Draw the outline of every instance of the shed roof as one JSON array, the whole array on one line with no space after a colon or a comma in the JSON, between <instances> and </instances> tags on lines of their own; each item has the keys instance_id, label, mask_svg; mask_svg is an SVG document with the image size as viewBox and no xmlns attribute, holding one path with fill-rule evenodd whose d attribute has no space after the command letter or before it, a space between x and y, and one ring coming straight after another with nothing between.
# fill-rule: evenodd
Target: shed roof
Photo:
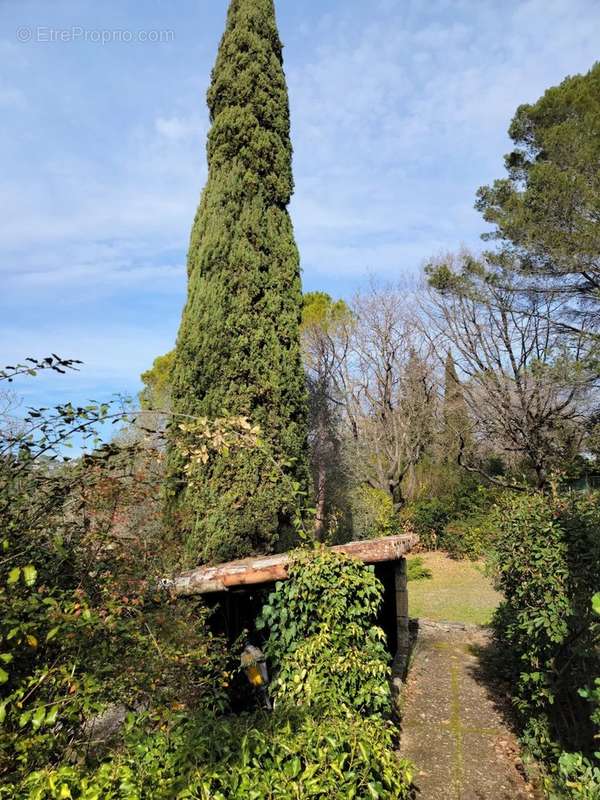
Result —
<instances>
[{"instance_id":1,"label":"shed roof","mask_svg":"<svg viewBox=\"0 0 600 800\"><path fill-rule=\"evenodd\" d=\"M173 579L164 581L164 585L176 596L182 597L228 591L236 587L253 586L286 579L290 556L285 553L273 555L253 557L212 566L202 566L181 574ZM363 541L357 541L330 548L335 552L343 553L369 564L397 561L405 556L418 542L418 536L411 534L395 536Z\"/></svg>"}]
</instances>

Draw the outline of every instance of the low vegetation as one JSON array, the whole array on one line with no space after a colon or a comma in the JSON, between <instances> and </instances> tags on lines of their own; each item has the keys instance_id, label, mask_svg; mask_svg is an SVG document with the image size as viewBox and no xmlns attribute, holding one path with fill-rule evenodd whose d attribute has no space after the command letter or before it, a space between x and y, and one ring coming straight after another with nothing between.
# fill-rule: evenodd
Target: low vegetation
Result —
<instances>
[{"instance_id":1,"label":"low vegetation","mask_svg":"<svg viewBox=\"0 0 600 800\"><path fill-rule=\"evenodd\" d=\"M258 709L232 716L228 686L238 670L224 641L209 632L206 609L200 604L175 604L152 586L149 576L164 566L158 540L109 539L102 550L99 537L66 516L64 502L85 479L85 515L97 527L106 498L132 488L132 475L113 477L115 462L111 459L52 470L8 462L2 476L2 499L14 512L3 544L5 571L0 590L1 616L0 797L12 800L146 800L181 798L208 800L280 798L407 798L411 777L409 765L396 757L396 731L391 722L390 670L383 632L374 625L383 590L370 568L329 551L301 551L295 556L289 581L279 585L264 608L259 626L265 629L276 707L270 714ZM98 742L94 737L94 720L118 708L121 722ZM66 474L70 491L57 499L49 490L57 490ZM93 411L74 410L68 422L71 427ZM22 528L26 504L29 524Z\"/></svg>"},{"instance_id":2,"label":"low vegetation","mask_svg":"<svg viewBox=\"0 0 600 800\"><path fill-rule=\"evenodd\" d=\"M600 795L600 772L597 761L600 730L600 614L599 575L600 553L600 497L596 494L534 494L508 498L500 510L496 568L499 586L505 597L494 618L494 626L504 659L506 673L513 688L513 701L523 732L523 739L530 751L548 765L550 783L575 797L590 800Z\"/></svg>"}]
</instances>

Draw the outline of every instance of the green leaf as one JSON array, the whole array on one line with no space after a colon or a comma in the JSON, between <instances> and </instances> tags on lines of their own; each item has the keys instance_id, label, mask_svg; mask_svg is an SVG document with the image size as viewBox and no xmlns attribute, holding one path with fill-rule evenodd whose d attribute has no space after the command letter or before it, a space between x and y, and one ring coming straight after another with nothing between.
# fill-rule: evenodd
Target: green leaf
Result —
<instances>
[{"instance_id":1,"label":"green leaf","mask_svg":"<svg viewBox=\"0 0 600 800\"><path fill-rule=\"evenodd\" d=\"M29 721L31 719L32 713L31 711L26 711L21 714L19 718L19 727L23 728Z\"/></svg>"},{"instance_id":2,"label":"green leaf","mask_svg":"<svg viewBox=\"0 0 600 800\"><path fill-rule=\"evenodd\" d=\"M594 594L592 598L592 607L594 612L598 615L600 615L600 592L595 594Z\"/></svg>"},{"instance_id":3,"label":"green leaf","mask_svg":"<svg viewBox=\"0 0 600 800\"><path fill-rule=\"evenodd\" d=\"M6 703L2 703L1 705L0 703L0 725L4 723L6 716Z\"/></svg>"},{"instance_id":4,"label":"green leaf","mask_svg":"<svg viewBox=\"0 0 600 800\"><path fill-rule=\"evenodd\" d=\"M21 573L21 567L14 567L9 573L7 581L8 585L12 585L17 583L20 577Z\"/></svg>"},{"instance_id":5,"label":"green leaf","mask_svg":"<svg viewBox=\"0 0 600 800\"><path fill-rule=\"evenodd\" d=\"M46 640L47 642L54 638L60 630L60 626L56 626L50 630L47 634L46 636Z\"/></svg>"},{"instance_id":6,"label":"green leaf","mask_svg":"<svg viewBox=\"0 0 600 800\"><path fill-rule=\"evenodd\" d=\"M36 568L32 565L28 565L23 568L23 575L25 582L27 586L34 586L37 576L37 572Z\"/></svg>"},{"instance_id":7,"label":"green leaf","mask_svg":"<svg viewBox=\"0 0 600 800\"><path fill-rule=\"evenodd\" d=\"M9 679L9 675L4 669L0 668L0 684L6 683Z\"/></svg>"},{"instance_id":8,"label":"green leaf","mask_svg":"<svg viewBox=\"0 0 600 800\"><path fill-rule=\"evenodd\" d=\"M35 711L32 718L32 726L34 730L37 730L43 723L46 716L46 711L44 707L38 707Z\"/></svg>"}]
</instances>

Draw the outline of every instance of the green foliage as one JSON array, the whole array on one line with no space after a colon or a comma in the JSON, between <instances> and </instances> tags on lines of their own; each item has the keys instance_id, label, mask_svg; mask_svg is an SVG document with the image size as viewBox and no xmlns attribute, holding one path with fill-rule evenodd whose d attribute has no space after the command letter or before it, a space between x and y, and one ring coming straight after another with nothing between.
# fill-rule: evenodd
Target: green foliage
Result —
<instances>
[{"instance_id":1,"label":"green foliage","mask_svg":"<svg viewBox=\"0 0 600 800\"><path fill-rule=\"evenodd\" d=\"M75 765L35 772L28 779L19 800L58 800L63 797L78 800L163 800L193 798L200 800L263 800L268 797L289 800L344 798L366 800L400 800L407 797L410 772L406 762L399 761L394 751L391 727L375 720L325 718L315 719L302 713L277 710L270 716L243 715L237 718L218 719L208 713L189 718L174 715L130 721L123 752L87 774ZM0 797L17 798L0 790Z\"/></svg>"},{"instance_id":2,"label":"green foliage","mask_svg":"<svg viewBox=\"0 0 600 800\"><path fill-rule=\"evenodd\" d=\"M579 690L580 696L591 704L591 712L590 717L594 726L597 751L589 757L580 752L574 753L566 752L562 754L559 760L559 775L563 783L570 791L575 800L598 800L600 796L600 674L594 678L593 684ZM600 643L600 593L596 593L592 598L592 606L593 614L591 630L593 642Z\"/></svg>"},{"instance_id":3,"label":"green foliage","mask_svg":"<svg viewBox=\"0 0 600 800\"><path fill-rule=\"evenodd\" d=\"M287 498L289 522L295 541L304 541L310 537L306 524L311 513L305 507L305 492L281 464L273 458L269 444L264 438L259 426L252 425L246 417L213 418L199 417L177 425L178 431L177 454L181 459L183 473L186 477L189 489L203 497L206 489L205 474L215 463L232 464L240 468L244 463L248 464L248 456L262 459L264 466L264 478L284 492ZM215 560L226 561L233 543L241 553L254 542L258 546L258 538L249 542L244 539L239 519L234 518L230 524L226 538L221 535L224 529L215 523L213 532L215 538L209 541ZM254 522L257 527L272 510L264 505L264 496L258 492L245 498L246 509L254 509ZM229 501L235 509L240 502L239 486L233 483L223 492L222 503ZM191 537L185 544L190 560L194 559L196 539ZM247 522L242 518L241 525ZM286 543L282 537L281 544Z\"/></svg>"},{"instance_id":4,"label":"green foliage","mask_svg":"<svg viewBox=\"0 0 600 800\"><path fill-rule=\"evenodd\" d=\"M488 555L493 548L496 531L495 514L479 512L448 523L444 529L441 542L443 548L451 556L458 559L467 558L474 560L478 560Z\"/></svg>"},{"instance_id":5,"label":"green foliage","mask_svg":"<svg viewBox=\"0 0 600 800\"><path fill-rule=\"evenodd\" d=\"M600 62L586 74L568 77L558 86L549 89L535 104L519 106L509 129L515 148L505 159L508 176L478 190L477 207L496 230L486 238L499 239L502 246L515 252L525 273L533 275L539 289L555 287L591 301L593 312L597 315L598 254L600 247L597 219L600 206L600 141L598 135L600 123ZM548 277L553 281L550 285L542 280Z\"/></svg>"},{"instance_id":6,"label":"green foliage","mask_svg":"<svg viewBox=\"0 0 600 800\"><path fill-rule=\"evenodd\" d=\"M351 317L351 313L350 309L345 301L341 299L334 301L328 293L316 291L304 293L303 302L302 324L303 328L308 328L312 326L317 326L327 332L331 328Z\"/></svg>"},{"instance_id":7,"label":"green foliage","mask_svg":"<svg viewBox=\"0 0 600 800\"><path fill-rule=\"evenodd\" d=\"M437 549L440 545L440 540L445 527L451 517L451 511L449 505L441 499L434 498L420 500L406 507L402 513L402 519L404 523L410 526L412 530L419 535L422 545L428 549Z\"/></svg>"},{"instance_id":8,"label":"green foliage","mask_svg":"<svg viewBox=\"0 0 600 800\"><path fill-rule=\"evenodd\" d=\"M271 594L258 622L258 628L268 629L267 653L277 666L277 675L273 685L274 696L278 701L309 707L336 709L339 713L386 714L391 710L389 655L386 650L384 632L374 624L382 599L382 587L372 569L350 558L323 549L296 553L289 569L289 580L278 584L275 592Z\"/></svg>"},{"instance_id":9,"label":"green foliage","mask_svg":"<svg viewBox=\"0 0 600 800\"><path fill-rule=\"evenodd\" d=\"M401 521L394 509L393 499L389 493L367 485L361 484L351 492L350 501L352 513L353 532L353 539L370 539L401 534Z\"/></svg>"},{"instance_id":10,"label":"green foliage","mask_svg":"<svg viewBox=\"0 0 600 800\"><path fill-rule=\"evenodd\" d=\"M592 599L598 587L598 565L600 561L600 507L598 494L561 496L538 494L508 496L499 515L496 567L499 587L506 597L495 618L496 635L501 643L513 690L513 701L521 723L525 741L536 754L555 764L561 751L568 751L561 761L561 772L594 770L594 728L600 720L592 705L598 700L597 687L589 687L590 676L600 676L600 628L592 608Z\"/></svg>"},{"instance_id":11,"label":"green foliage","mask_svg":"<svg viewBox=\"0 0 600 800\"><path fill-rule=\"evenodd\" d=\"M452 464L469 455L473 449L472 425L463 393L461 384L457 374L455 362L451 352L449 350L445 366L443 417L443 429L441 433L439 445L441 450L440 454L444 462Z\"/></svg>"},{"instance_id":12,"label":"green foliage","mask_svg":"<svg viewBox=\"0 0 600 800\"><path fill-rule=\"evenodd\" d=\"M497 493L480 484L470 476L462 475L450 464L437 464L437 469L431 467L435 477L420 498L405 507L401 514L402 523L420 536L421 545L428 549L443 549L455 558L480 559L491 550L494 538L495 524L493 509ZM429 496L436 487L440 492L435 496Z\"/></svg>"},{"instance_id":13,"label":"green foliage","mask_svg":"<svg viewBox=\"0 0 600 800\"><path fill-rule=\"evenodd\" d=\"M248 714L230 718L219 717L207 710L192 715L161 711L129 716L122 746L95 765L66 764L33 771L23 782L17 795L10 788L0 792L0 798L27 800L54 800L62 797L77 800L156 800L172 798L207 800L259 800L272 796L284 800L343 798L397 800L408 797L411 773L409 764L396 756L394 726L381 717L389 708L388 667L380 631L372 631L373 619L381 600L381 588L370 570L360 563L323 551L298 553L291 567L290 581L279 585L264 610L263 620L270 628L269 652L276 661L279 677L276 686L277 706L273 714ZM294 660L300 659L304 640L312 642L304 668L314 674L309 679ZM358 710L371 715L363 719Z\"/></svg>"},{"instance_id":14,"label":"green foliage","mask_svg":"<svg viewBox=\"0 0 600 800\"><path fill-rule=\"evenodd\" d=\"M430 569L424 565L422 557L416 557L407 559L407 577L409 581L417 581L432 578L432 573Z\"/></svg>"},{"instance_id":15,"label":"green foliage","mask_svg":"<svg viewBox=\"0 0 600 800\"><path fill-rule=\"evenodd\" d=\"M172 373L176 351L172 350L167 353L154 359L152 367L140 376L145 388L139 394L140 404L143 409L158 411L169 409L171 400Z\"/></svg>"},{"instance_id":16,"label":"green foliage","mask_svg":"<svg viewBox=\"0 0 600 800\"><path fill-rule=\"evenodd\" d=\"M172 527L182 530L197 561L231 558L274 549L282 533L290 530L295 498L290 497L290 484L273 476L273 460L307 492L309 483L307 457L307 400L299 337L302 306L299 259L287 207L293 189L287 89L282 64L282 46L278 35L272 0L232 0L207 99L212 123L208 141L208 179L192 230L188 261L188 297L178 336L173 373L172 399L174 412L199 417L245 416L262 429L266 447L217 458L206 465L193 486L187 486L175 446L171 451L168 492Z\"/></svg>"},{"instance_id":17,"label":"green foliage","mask_svg":"<svg viewBox=\"0 0 600 800\"><path fill-rule=\"evenodd\" d=\"M49 415L32 410L29 421L39 426L37 437L29 429L6 435L0 463L0 503L5 535L0 556L0 799L5 800L149 800L195 798L218 800L276 797L286 800L341 797L392 800L407 797L410 766L396 757L394 727L377 713L389 705L387 657L379 630L368 631L382 591L371 572L353 562L345 564L346 578L327 566L328 577L346 587L353 604L338 601L316 634L339 633L345 613L350 610L350 631L343 633L348 659L333 684L346 696L329 707L290 691L274 713L225 717L230 664L222 641L207 631L207 610L198 603L178 604L152 588L165 569L165 545L160 528L131 535L123 517L147 503L155 502L161 475L148 469L145 459L159 457L136 446L99 448L93 454L64 465L44 461L42 454L57 454L83 424L91 432L113 413L110 409L77 409L67 404ZM256 445L260 432L243 418L219 420L197 419L184 424L188 461L209 461L215 452ZM126 724L106 734L100 746L94 740L91 726L103 711L117 708ZM314 634L309 666L322 675L331 640ZM355 644L367 646L359 664ZM375 715L363 720L356 708ZM325 577L319 584L325 604ZM342 639L337 639L338 654L343 655ZM307 570L316 578L316 568L307 563ZM307 574L299 589L308 591Z\"/></svg>"},{"instance_id":18,"label":"green foliage","mask_svg":"<svg viewBox=\"0 0 600 800\"><path fill-rule=\"evenodd\" d=\"M158 453L128 447L105 446L70 462L60 455L76 436L93 443L106 420L127 418L119 407L91 405L81 409L66 403L51 409L30 410L17 429L0 430L0 514L3 526L0 548L0 784L14 787L14 796L19 798L24 777L52 763L66 763L70 753L87 751L91 720L108 707L167 706L184 698L185 707L221 709L227 705L224 644L206 631L206 610L172 606L167 597L151 592L152 581L164 571L164 542L152 525L152 509L160 484L160 473L152 467ZM136 508L135 533L130 534L126 520L133 504ZM142 530L144 504L149 512Z\"/></svg>"},{"instance_id":19,"label":"green foliage","mask_svg":"<svg viewBox=\"0 0 600 800\"><path fill-rule=\"evenodd\" d=\"M315 538L319 541L339 542L350 539L351 523L347 499L348 475L343 465L340 406L332 399L336 394L333 378L334 355L331 342L352 313L343 300L333 301L328 294L321 292L312 292L304 295L301 332L302 350L307 379L309 406L309 439L310 461L314 490L315 520Z\"/></svg>"}]
</instances>

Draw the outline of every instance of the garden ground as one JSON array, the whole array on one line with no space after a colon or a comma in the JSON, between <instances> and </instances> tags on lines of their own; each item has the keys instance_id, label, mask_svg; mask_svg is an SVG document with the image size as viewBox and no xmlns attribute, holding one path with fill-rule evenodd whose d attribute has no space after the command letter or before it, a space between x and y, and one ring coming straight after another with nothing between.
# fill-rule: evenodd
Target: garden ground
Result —
<instances>
[{"instance_id":1,"label":"garden ground","mask_svg":"<svg viewBox=\"0 0 600 800\"><path fill-rule=\"evenodd\" d=\"M508 704L505 693L488 678L485 667L486 655L490 646L490 636L487 630L473 626L425 624L420 627L409 676L403 693L401 750L402 756L410 759L415 765L415 783L420 800L531 800L542 797L526 777L516 738L510 727Z\"/></svg>"},{"instance_id":2,"label":"garden ground","mask_svg":"<svg viewBox=\"0 0 600 800\"><path fill-rule=\"evenodd\" d=\"M442 552L433 552L419 555L424 567L431 572L431 578L409 582L409 613L412 618L424 618L436 621L447 621L481 625L488 625L494 612L502 596L494 590L490 578L486 575L484 563L452 559Z\"/></svg>"},{"instance_id":3,"label":"garden ground","mask_svg":"<svg viewBox=\"0 0 600 800\"><path fill-rule=\"evenodd\" d=\"M482 564L449 559L443 552L421 554L422 567L431 572L431 578L414 581L409 583L410 617L420 619L408 677L402 696L402 755L415 763L415 782L420 800L523 800L541 797L527 777L520 757L517 739L511 729L509 703L502 688L493 681L486 666L491 646L490 632L484 626L489 622L501 596L494 590Z\"/></svg>"}]
</instances>

